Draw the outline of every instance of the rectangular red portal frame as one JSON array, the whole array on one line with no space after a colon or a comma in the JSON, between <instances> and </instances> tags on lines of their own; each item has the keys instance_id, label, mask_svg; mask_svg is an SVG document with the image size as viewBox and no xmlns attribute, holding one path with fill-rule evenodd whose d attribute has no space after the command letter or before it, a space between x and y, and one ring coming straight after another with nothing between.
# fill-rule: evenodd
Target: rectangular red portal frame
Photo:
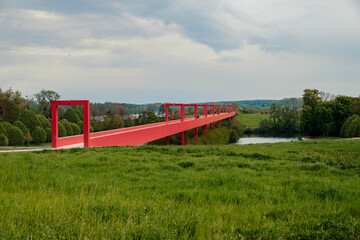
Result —
<instances>
[{"instance_id":1,"label":"rectangular red portal frame","mask_svg":"<svg viewBox=\"0 0 360 240\"><path fill-rule=\"evenodd\" d=\"M89 100L64 100L60 101L51 101L51 105L52 125L52 148L56 148L62 145L63 144L60 144L61 139L59 139L58 134L58 106L65 105L67 106L72 105L82 105L83 107L83 139L84 147L89 147L90 129L90 113ZM67 142L70 143L72 139L68 138L67 137Z\"/></svg>"}]
</instances>

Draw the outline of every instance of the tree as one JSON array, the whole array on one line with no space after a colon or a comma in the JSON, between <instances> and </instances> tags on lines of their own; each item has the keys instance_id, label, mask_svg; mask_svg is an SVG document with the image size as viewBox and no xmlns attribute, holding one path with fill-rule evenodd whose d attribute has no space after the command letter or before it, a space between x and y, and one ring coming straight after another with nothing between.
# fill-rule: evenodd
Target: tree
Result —
<instances>
[{"instance_id":1,"label":"tree","mask_svg":"<svg viewBox=\"0 0 360 240\"><path fill-rule=\"evenodd\" d=\"M20 114L19 121L21 121L30 131L31 134L37 126L42 127L42 125L40 121L37 117L34 111L25 110L21 115Z\"/></svg>"},{"instance_id":2,"label":"tree","mask_svg":"<svg viewBox=\"0 0 360 240\"><path fill-rule=\"evenodd\" d=\"M311 135L318 135L319 131L316 126L317 126L317 115L318 107L321 101L321 99L319 96L319 91L315 89L305 89L304 92L302 99L303 101L303 107L301 117L301 125L303 129L304 132Z\"/></svg>"},{"instance_id":3,"label":"tree","mask_svg":"<svg viewBox=\"0 0 360 240\"><path fill-rule=\"evenodd\" d=\"M58 137L65 137L67 136L67 132L66 129L63 124L59 122L58 125Z\"/></svg>"},{"instance_id":4,"label":"tree","mask_svg":"<svg viewBox=\"0 0 360 240\"><path fill-rule=\"evenodd\" d=\"M354 115L350 117L346 119L346 120L342 126L340 133L340 137L344 137L342 138L348 137L347 132L348 134L348 128L349 126L356 117L357 119L357 115Z\"/></svg>"},{"instance_id":5,"label":"tree","mask_svg":"<svg viewBox=\"0 0 360 240\"><path fill-rule=\"evenodd\" d=\"M9 142L8 137L7 139L7 135L6 137L3 133L0 133L0 146L7 146Z\"/></svg>"},{"instance_id":6,"label":"tree","mask_svg":"<svg viewBox=\"0 0 360 240\"><path fill-rule=\"evenodd\" d=\"M360 97L359 97L355 99L350 106L350 109L353 114L356 114L360 116Z\"/></svg>"},{"instance_id":7,"label":"tree","mask_svg":"<svg viewBox=\"0 0 360 240\"><path fill-rule=\"evenodd\" d=\"M43 129L45 129L49 127L50 128L51 128L51 124L50 120L45 117L44 115L38 114L36 115L40 122L41 122Z\"/></svg>"},{"instance_id":8,"label":"tree","mask_svg":"<svg viewBox=\"0 0 360 240\"><path fill-rule=\"evenodd\" d=\"M5 134L3 135L7 136L7 131L4 125L2 125L4 124L0 122L0 134Z\"/></svg>"},{"instance_id":9,"label":"tree","mask_svg":"<svg viewBox=\"0 0 360 240\"><path fill-rule=\"evenodd\" d=\"M12 126L10 130L8 131L9 145L13 146L17 146L24 145L25 138L23 133L18 127Z\"/></svg>"},{"instance_id":10,"label":"tree","mask_svg":"<svg viewBox=\"0 0 360 240\"><path fill-rule=\"evenodd\" d=\"M33 139L34 142L37 143L42 143L46 142L47 136L46 131L42 128L38 126L39 127L36 127L32 135Z\"/></svg>"},{"instance_id":11,"label":"tree","mask_svg":"<svg viewBox=\"0 0 360 240\"><path fill-rule=\"evenodd\" d=\"M110 123L110 128L113 129L123 128L124 126L124 120L119 116L115 116L111 118Z\"/></svg>"},{"instance_id":12,"label":"tree","mask_svg":"<svg viewBox=\"0 0 360 240\"><path fill-rule=\"evenodd\" d=\"M143 120L145 124L155 123L159 121L158 118L152 110L147 110L149 111L144 111L143 114Z\"/></svg>"},{"instance_id":13,"label":"tree","mask_svg":"<svg viewBox=\"0 0 360 240\"><path fill-rule=\"evenodd\" d=\"M40 105L41 109L40 109L43 114L47 117L51 117L51 101L60 99L60 95L59 94L52 90L47 90L43 89L38 93L34 94L35 97L38 104Z\"/></svg>"},{"instance_id":14,"label":"tree","mask_svg":"<svg viewBox=\"0 0 360 240\"><path fill-rule=\"evenodd\" d=\"M8 90L4 91L0 88L0 115L3 121L6 121L11 123L17 120L21 112L26 109L25 103L25 99L20 95L22 94L18 91L13 91L10 87Z\"/></svg>"},{"instance_id":15,"label":"tree","mask_svg":"<svg viewBox=\"0 0 360 240\"><path fill-rule=\"evenodd\" d=\"M65 112L63 116L63 118L69 121L69 122L76 123L80 121L81 120L75 110L71 108L68 108Z\"/></svg>"}]
</instances>

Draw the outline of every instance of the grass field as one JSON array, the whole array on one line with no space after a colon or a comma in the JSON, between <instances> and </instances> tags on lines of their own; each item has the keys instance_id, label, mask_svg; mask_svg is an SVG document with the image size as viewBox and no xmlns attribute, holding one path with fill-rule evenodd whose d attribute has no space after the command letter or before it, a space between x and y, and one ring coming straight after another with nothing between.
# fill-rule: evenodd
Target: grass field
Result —
<instances>
[{"instance_id":1,"label":"grass field","mask_svg":"<svg viewBox=\"0 0 360 240\"><path fill-rule=\"evenodd\" d=\"M242 125L246 127L255 128L259 127L261 121L265 119L268 119L270 115L268 114L238 114L235 118L235 120L238 120Z\"/></svg>"},{"instance_id":2,"label":"grass field","mask_svg":"<svg viewBox=\"0 0 360 240\"><path fill-rule=\"evenodd\" d=\"M360 239L360 140L312 140L298 142L241 146L172 146L116 147L19 153L0 153L0 239L211 239Z\"/></svg>"}]
</instances>

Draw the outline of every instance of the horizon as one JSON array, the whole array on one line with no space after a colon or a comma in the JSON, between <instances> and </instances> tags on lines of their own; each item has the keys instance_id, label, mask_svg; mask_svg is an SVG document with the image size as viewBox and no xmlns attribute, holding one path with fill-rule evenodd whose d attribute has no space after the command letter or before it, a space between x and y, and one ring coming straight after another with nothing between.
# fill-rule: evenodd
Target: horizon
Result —
<instances>
[{"instance_id":1,"label":"horizon","mask_svg":"<svg viewBox=\"0 0 360 240\"><path fill-rule=\"evenodd\" d=\"M110 0L100 2L80 0L75 2L48 0L2 1L0 12L0 27L2 34L0 38L0 86L4 89L12 87L27 96L43 89L55 90L65 99L88 99L93 102L111 101L138 104L149 102L212 102L218 99L280 99L301 96L304 89L316 89L336 95L359 96L360 82L360 3L354 0L337 1L333 0L305 2L280 0L236 1L229 0L213 1L172 1L154 0L146 2L125 0L120 3Z\"/></svg>"}]
</instances>

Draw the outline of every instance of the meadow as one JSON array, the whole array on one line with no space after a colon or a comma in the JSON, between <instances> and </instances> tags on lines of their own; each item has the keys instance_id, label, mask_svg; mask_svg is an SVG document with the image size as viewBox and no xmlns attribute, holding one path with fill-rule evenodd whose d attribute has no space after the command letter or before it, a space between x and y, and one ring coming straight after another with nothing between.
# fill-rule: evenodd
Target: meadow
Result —
<instances>
[{"instance_id":1,"label":"meadow","mask_svg":"<svg viewBox=\"0 0 360 240\"><path fill-rule=\"evenodd\" d=\"M337 140L323 139L297 142L240 146L236 145L210 146L168 146L114 147L18 153L0 153L0 239L360 239L360 140Z\"/></svg>"},{"instance_id":2,"label":"meadow","mask_svg":"<svg viewBox=\"0 0 360 240\"><path fill-rule=\"evenodd\" d=\"M262 120L269 119L270 115L268 114L239 114L235 116L235 120L239 121L244 127L253 128L258 128L260 125L260 123Z\"/></svg>"}]
</instances>

